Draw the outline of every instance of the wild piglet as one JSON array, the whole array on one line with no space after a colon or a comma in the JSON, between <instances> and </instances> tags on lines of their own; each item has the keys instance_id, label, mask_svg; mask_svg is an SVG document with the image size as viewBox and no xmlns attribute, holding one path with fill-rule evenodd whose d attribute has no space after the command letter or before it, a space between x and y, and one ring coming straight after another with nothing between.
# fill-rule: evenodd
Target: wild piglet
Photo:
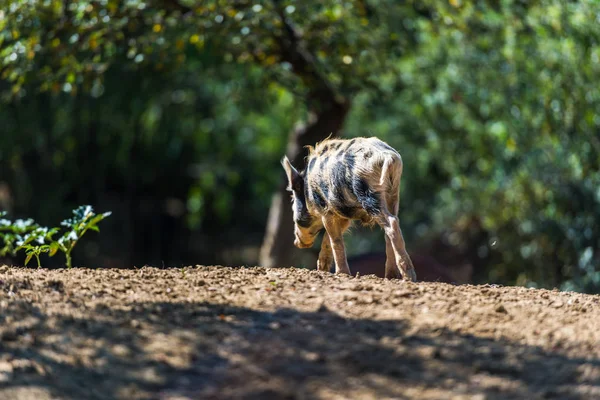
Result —
<instances>
[{"instance_id":1,"label":"wild piglet","mask_svg":"<svg viewBox=\"0 0 600 400\"><path fill-rule=\"evenodd\" d=\"M358 220L367 225L377 224L385 231L386 249L385 278L403 278L407 280L416 281L416 275L412 262L407 252L397 216L399 207L399 190L403 166L402 159L399 153L386 143L375 137L347 139L329 139L319 143L315 147L309 146L309 153L304 171L299 172L293 167L286 156L281 160L288 179L288 190L292 192L295 239L294 244L299 248L307 248L312 246L318 233L325 228L322 244L318 259L317 269L328 272L334 259L337 273L351 274L346 256L343 234L353 220Z\"/></svg>"}]
</instances>

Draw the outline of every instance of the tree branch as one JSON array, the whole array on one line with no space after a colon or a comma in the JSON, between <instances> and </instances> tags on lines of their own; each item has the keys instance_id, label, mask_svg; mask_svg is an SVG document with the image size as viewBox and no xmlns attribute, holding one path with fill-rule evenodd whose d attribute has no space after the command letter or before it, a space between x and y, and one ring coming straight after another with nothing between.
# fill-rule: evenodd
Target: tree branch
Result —
<instances>
[{"instance_id":1,"label":"tree branch","mask_svg":"<svg viewBox=\"0 0 600 400\"><path fill-rule=\"evenodd\" d=\"M309 100L317 102L317 107L326 108L328 105L320 103L332 102L338 105L347 105L347 99L339 93L327 78L321 73L317 62L315 58L301 43L302 40L297 30L285 15L284 11L279 4L279 0L274 0L276 7L276 11L280 19L283 26L283 35L274 37L279 46L280 54L281 58L292 66L293 72L302 79L309 88Z\"/></svg>"}]
</instances>

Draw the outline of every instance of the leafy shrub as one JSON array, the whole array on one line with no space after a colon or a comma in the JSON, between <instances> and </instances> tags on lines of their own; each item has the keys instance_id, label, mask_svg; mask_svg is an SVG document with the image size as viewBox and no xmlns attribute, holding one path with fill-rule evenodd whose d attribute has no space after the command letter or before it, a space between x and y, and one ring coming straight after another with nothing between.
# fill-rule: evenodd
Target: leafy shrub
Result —
<instances>
[{"instance_id":1,"label":"leafy shrub","mask_svg":"<svg viewBox=\"0 0 600 400\"><path fill-rule=\"evenodd\" d=\"M66 228L60 237L56 241L53 237L61 231L60 227L49 228L40 226L32 219L11 221L5 218L6 212L0 212L0 237L2 248L0 248L0 256L15 255L22 250L27 254L25 265L35 256L39 269L41 265L39 256L43 253L48 253L51 258L59 251L65 254L67 268L72 267L72 258L71 254L75 246L84 234L89 230L99 231L97 224L111 214L111 212L96 214L91 206L87 205L73 209L73 217L62 221L60 225Z\"/></svg>"}]
</instances>

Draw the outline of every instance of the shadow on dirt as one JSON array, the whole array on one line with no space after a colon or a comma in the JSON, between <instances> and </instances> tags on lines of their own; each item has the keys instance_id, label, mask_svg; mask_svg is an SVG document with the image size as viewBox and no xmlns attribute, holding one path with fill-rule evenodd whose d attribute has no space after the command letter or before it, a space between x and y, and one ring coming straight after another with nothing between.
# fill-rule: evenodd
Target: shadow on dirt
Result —
<instances>
[{"instance_id":1,"label":"shadow on dirt","mask_svg":"<svg viewBox=\"0 0 600 400\"><path fill-rule=\"evenodd\" d=\"M408 333L410 329L403 321L391 320L382 321L345 319L328 310L304 313L284 308L274 313L207 303L132 303L118 308L97 307L85 310L85 316L46 315L29 303L13 302L0 318L0 326L8 324L15 329L3 331L0 346L0 390L28 387L40 388L59 398L74 399L193 398L326 398L328 394L341 393L343 397L360 393L370 394L375 398L404 398L407 389L450 391L469 395L481 393L488 398L585 398L577 392L582 386L599 391L600 383L587 370L598 370L600 360L587 360L570 358L535 347L474 337L443 329Z\"/></svg>"}]
</instances>

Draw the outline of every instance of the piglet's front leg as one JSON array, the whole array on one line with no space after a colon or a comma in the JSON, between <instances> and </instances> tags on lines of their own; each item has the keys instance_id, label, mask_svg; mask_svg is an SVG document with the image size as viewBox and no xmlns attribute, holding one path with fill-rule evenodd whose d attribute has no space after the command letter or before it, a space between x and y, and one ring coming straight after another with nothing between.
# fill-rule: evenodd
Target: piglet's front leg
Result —
<instances>
[{"instance_id":1,"label":"piglet's front leg","mask_svg":"<svg viewBox=\"0 0 600 400\"><path fill-rule=\"evenodd\" d=\"M347 260L343 238L343 233L348 227L350 223L350 220L331 217L323 217L323 223L330 240L331 247L336 266L336 274L343 273L351 275Z\"/></svg>"},{"instance_id":2,"label":"piglet's front leg","mask_svg":"<svg viewBox=\"0 0 600 400\"><path fill-rule=\"evenodd\" d=\"M333 262L333 255L332 251L330 238L327 232L325 230L323 237L320 251L317 263L317 269L320 271L324 271L328 272L331 270L331 266Z\"/></svg>"}]
</instances>

